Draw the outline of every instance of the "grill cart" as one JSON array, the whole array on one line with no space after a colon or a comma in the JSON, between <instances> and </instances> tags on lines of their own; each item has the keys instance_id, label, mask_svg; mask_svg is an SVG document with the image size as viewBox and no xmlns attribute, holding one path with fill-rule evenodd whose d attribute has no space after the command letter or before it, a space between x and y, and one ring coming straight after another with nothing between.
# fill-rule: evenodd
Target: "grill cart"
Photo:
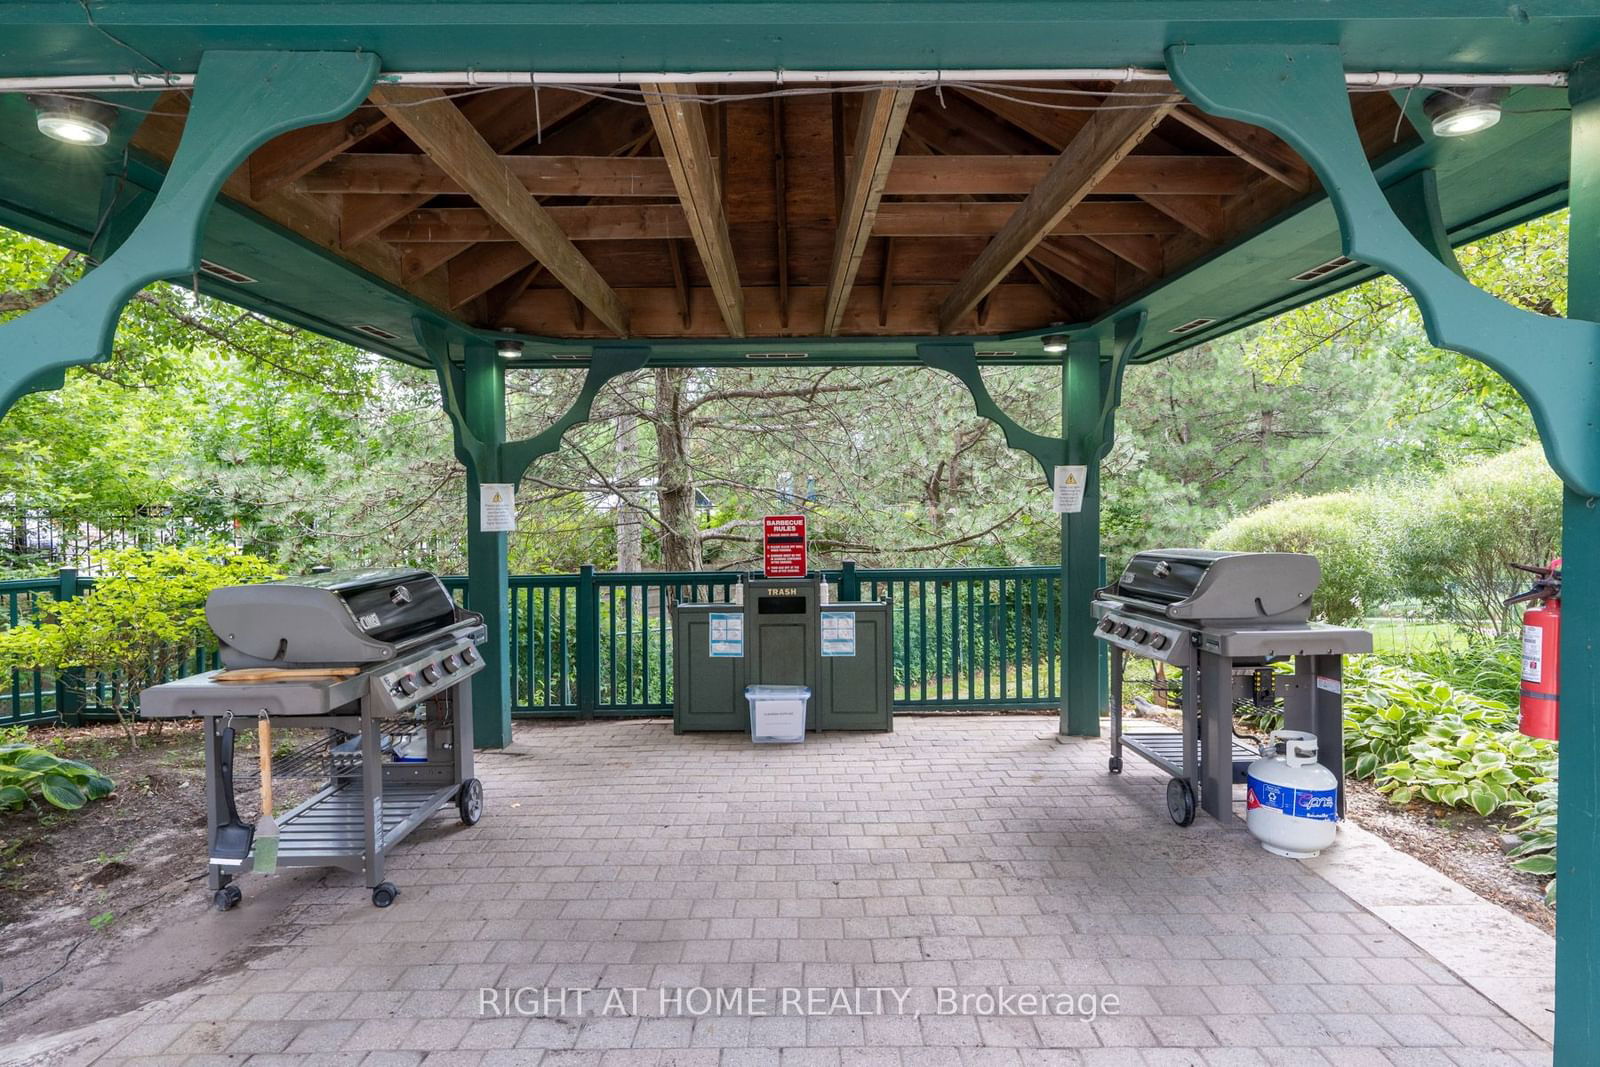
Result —
<instances>
[{"instance_id":1,"label":"grill cart","mask_svg":"<svg viewBox=\"0 0 1600 1067\"><path fill-rule=\"evenodd\" d=\"M324 574L215 590L207 600L207 620L220 642L223 668L145 689L139 714L148 719L200 716L204 725L210 887L219 910L230 910L242 897L236 880L256 866L255 830L237 818L235 787L246 782L260 784L259 772L234 773L235 731L270 723L300 741L260 762L274 781L313 783L311 796L279 818L278 864L284 867L338 867L363 874L375 905L386 908L399 892L384 876L384 859L391 849L442 807L454 801L462 823L473 825L482 813L482 787L474 776L470 677L484 667L477 646L485 638L481 617L458 608L438 577L419 570L377 570Z\"/></svg>"}]
</instances>

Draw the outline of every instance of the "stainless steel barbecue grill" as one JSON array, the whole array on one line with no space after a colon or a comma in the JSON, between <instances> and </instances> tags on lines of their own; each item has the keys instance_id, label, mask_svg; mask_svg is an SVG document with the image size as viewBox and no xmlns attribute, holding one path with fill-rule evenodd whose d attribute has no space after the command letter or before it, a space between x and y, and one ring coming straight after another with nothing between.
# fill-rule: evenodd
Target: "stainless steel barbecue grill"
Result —
<instances>
[{"instance_id":1,"label":"stainless steel barbecue grill","mask_svg":"<svg viewBox=\"0 0 1600 1067\"><path fill-rule=\"evenodd\" d=\"M461 821L471 826L482 813L482 790L473 773L470 677L484 667L477 647L485 637L481 616L459 609L437 577L419 570L377 570L313 575L257 585L220 588L207 598L207 620L219 640L224 668L149 688L141 695L140 715L146 718L204 718L211 887L216 905L226 911L242 898L235 880L255 867L253 831L238 820L234 798L233 741L235 728L269 723L310 739L271 760L273 780L313 782L313 795L279 818L278 864L285 867L336 866L362 873L378 907L390 904L399 890L384 878L384 856L404 837L446 804L455 801ZM259 774L240 773L238 781L260 780ZM242 842L231 852L222 842Z\"/></svg>"},{"instance_id":2,"label":"stainless steel barbecue grill","mask_svg":"<svg viewBox=\"0 0 1600 1067\"><path fill-rule=\"evenodd\" d=\"M1117 580L1097 592L1092 608L1098 638L1111 646L1112 687L1110 771L1120 774L1124 748L1142 756L1172 776L1167 795L1169 814L1180 826L1191 824L1198 806L1225 824L1233 819L1232 785L1244 782L1245 770L1260 752L1234 739L1235 698L1263 705L1281 699L1286 727L1316 733L1321 761L1340 779L1339 808L1343 813L1342 656L1372 650L1371 635L1364 631L1310 622L1311 599L1321 579L1317 559L1297 553L1245 553L1172 548L1135 554ZM1182 671L1181 734L1165 730L1126 731L1123 725L1124 667L1130 654ZM1278 674L1273 665L1293 658L1294 674Z\"/></svg>"}]
</instances>

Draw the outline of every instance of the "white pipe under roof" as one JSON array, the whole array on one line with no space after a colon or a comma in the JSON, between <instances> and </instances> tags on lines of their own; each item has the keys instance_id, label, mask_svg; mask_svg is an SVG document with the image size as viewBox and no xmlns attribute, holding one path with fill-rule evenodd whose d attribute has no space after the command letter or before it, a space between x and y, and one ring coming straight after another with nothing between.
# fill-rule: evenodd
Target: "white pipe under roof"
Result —
<instances>
[{"instance_id":1,"label":"white pipe under roof","mask_svg":"<svg viewBox=\"0 0 1600 1067\"><path fill-rule=\"evenodd\" d=\"M443 88L530 85L613 87L652 83L670 85L762 85L787 86L841 84L937 84L1107 81L1120 83L1167 80L1166 70L1131 67L1034 69L800 70L665 72L560 72L492 71L388 72L379 75L380 82ZM1347 86L1358 88L1566 86L1567 72L1481 73L1435 73L1380 71L1346 73ZM193 88L195 74L123 74L0 78L0 92L148 91Z\"/></svg>"}]
</instances>

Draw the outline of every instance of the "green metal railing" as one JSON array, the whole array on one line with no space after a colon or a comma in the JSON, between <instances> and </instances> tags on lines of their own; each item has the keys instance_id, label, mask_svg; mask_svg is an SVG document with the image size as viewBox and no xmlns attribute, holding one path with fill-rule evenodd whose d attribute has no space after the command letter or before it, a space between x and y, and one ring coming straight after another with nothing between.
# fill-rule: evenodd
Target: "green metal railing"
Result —
<instances>
[{"instance_id":1,"label":"green metal railing","mask_svg":"<svg viewBox=\"0 0 1600 1067\"><path fill-rule=\"evenodd\" d=\"M888 600L894 613L894 706L904 709L1014 709L1055 707L1060 699L1059 615L1060 571L1053 567L867 570L847 563L842 569L822 572L837 601ZM678 603L729 602L740 579L734 572L604 574L585 566L577 575L510 576L512 714L522 717L616 716L661 713L672 709L672 606ZM444 579L458 595L465 590L465 578Z\"/></svg>"},{"instance_id":2,"label":"green metal railing","mask_svg":"<svg viewBox=\"0 0 1600 1067\"><path fill-rule=\"evenodd\" d=\"M901 709L1016 709L1056 707L1060 692L1059 619L1060 571L1054 567L860 570L848 562L842 569L822 572L836 601L887 600L894 618L894 706ZM514 715L525 717L578 717L659 714L672 707L672 611L677 603L730 603L741 576L730 572L616 574L583 567L574 575L516 575L509 577L510 677ZM0 725L103 716L120 696L118 678L65 673L59 680L46 672L12 671L9 691L0 690ZM9 625L42 617L56 600L70 599L93 584L71 570L54 577L0 582L0 612ZM213 649L197 653L195 670L216 665ZM465 594L465 577L443 579L459 600Z\"/></svg>"}]
</instances>

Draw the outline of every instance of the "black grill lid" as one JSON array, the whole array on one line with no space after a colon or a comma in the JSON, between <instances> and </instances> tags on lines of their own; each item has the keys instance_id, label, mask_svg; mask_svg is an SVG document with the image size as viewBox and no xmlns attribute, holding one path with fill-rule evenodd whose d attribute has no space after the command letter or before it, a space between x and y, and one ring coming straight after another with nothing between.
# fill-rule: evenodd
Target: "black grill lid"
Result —
<instances>
[{"instance_id":1,"label":"black grill lid","mask_svg":"<svg viewBox=\"0 0 1600 1067\"><path fill-rule=\"evenodd\" d=\"M1303 622L1309 618L1311 597L1320 582L1320 567L1315 557L1299 553L1249 553L1184 548L1145 551L1133 556L1117 581L1101 592L1137 608L1174 619L1222 622L1260 621Z\"/></svg>"}]
</instances>

